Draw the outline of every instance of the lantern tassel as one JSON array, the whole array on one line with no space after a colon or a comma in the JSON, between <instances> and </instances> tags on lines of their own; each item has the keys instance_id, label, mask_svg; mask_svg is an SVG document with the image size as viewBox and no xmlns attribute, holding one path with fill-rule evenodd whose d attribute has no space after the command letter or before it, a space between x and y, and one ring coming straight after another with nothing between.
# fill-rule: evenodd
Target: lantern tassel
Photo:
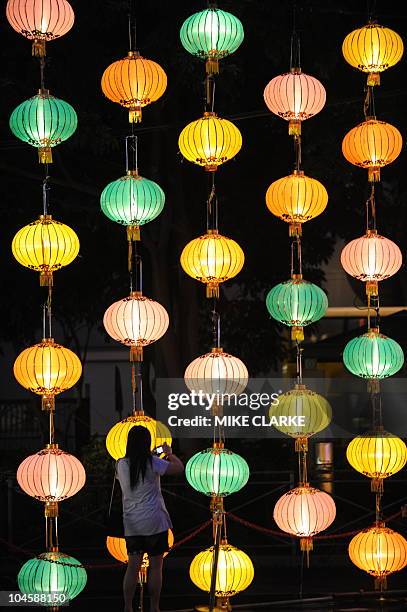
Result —
<instances>
[{"instance_id":1,"label":"lantern tassel","mask_svg":"<svg viewBox=\"0 0 407 612\"><path fill-rule=\"evenodd\" d=\"M208 283L206 287L206 296L207 298L211 298L213 297L218 299L219 297L219 284L217 283Z\"/></svg>"},{"instance_id":2,"label":"lantern tassel","mask_svg":"<svg viewBox=\"0 0 407 612\"><path fill-rule=\"evenodd\" d=\"M143 562L140 568L138 577L140 585L142 585L146 584L147 580L147 567Z\"/></svg>"},{"instance_id":3,"label":"lantern tassel","mask_svg":"<svg viewBox=\"0 0 407 612\"><path fill-rule=\"evenodd\" d=\"M129 110L129 123L140 123L142 120L142 108L140 107L136 107L131 110Z\"/></svg>"},{"instance_id":4,"label":"lantern tassel","mask_svg":"<svg viewBox=\"0 0 407 612\"><path fill-rule=\"evenodd\" d=\"M375 493L383 493L383 479L381 478L373 478L371 481L371 491Z\"/></svg>"},{"instance_id":5,"label":"lantern tassel","mask_svg":"<svg viewBox=\"0 0 407 612\"><path fill-rule=\"evenodd\" d=\"M367 389L368 393L375 394L381 393L380 392L380 381L377 379L369 379L367 383Z\"/></svg>"},{"instance_id":6,"label":"lantern tassel","mask_svg":"<svg viewBox=\"0 0 407 612\"><path fill-rule=\"evenodd\" d=\"M52 156L52 152L51 147L39 147L38 149L39 163L48 164L52 163L53 161Z\"/></svg>"},{"instance_id":7,"label":"lantern tassel","mask_svg":"<svg viewBox=\"0 0 407 612\"><path fill-rule=\"evenodd\" d=\"M304 339L304 334L303 327L299 326L293 326L291 329L291 340L294 341L302 342Z\"/></svg>"},{"instance_id":8,"label":"lantern tassel","mask_svg":"<svg viewBox=\"0 0 407 612\"><path fill-rule=\"evenodd\" d=\"M140 241L140 227L136 225L129 225L131 226L127 226L127 237L128 241Z\"/></svg>"},{"instance_id":9,"label":"lantern tassel","mask_svg":"<svg viewBox=\"0 0 407 612\"><path fill-rule=\"evenodd\" d=\"M289 135L292 136L297 136L301 135L301 121L297 120L290 120L289 123Z\"/></svg>"},{"instance_id":10,"label":"lantern tassel","mask_svg":"<svg viewBox=\"0 0 407 612\"><path fill-rule=\"evenodd\" d=\"M379 591L383 591L387 589L387 577L385 576L377 576L376 578L375 576L374 586L375 590Z\"/></svg>"},{"instance_id":11,"label":"lantern tassel","mask_svg":"<svg viewBox=\"0 0 407 612\"><path fill-rule=\"evenodd\" d=\"M40 286L43 287L52 287L53 285L53 276L52 271L48 270L44 270L40 272Z\"/></svg>"},{"instance_id":12,"label":"lantern tassel","mask_svg":"<svg viewBox=\"0 0 407 612\"><path fill-rule=\"evenodd\" d=\"M380 84L380 73L376 72L371 72L373 73L369 73L367 79L367 85L370 86L379 86Z\"/></svg>"},{"instance_id":13,"label":"lantern tassel","mask_svg":"<svg viewBox=\"0 0 407 612\"><path fill-rule=\"evenodd\" d=\"M32 56L35 57L45 57L46 55L46 47L45 40L34 40L32 44Z\"/></svg>"},{"instance_id":14,"label":"lantern tassel","mask_svg":"<svg viewBox=\"0 0 407 612\"><path fill-rule=\"evenodd\" d=\"M295 452L307 452L308 450L308 438L299 437L295 439Z\"/></svg>"},{"instance_id":15,"label":"lantern tassel","mask_svg":"<svg viewBox=\"0 0 407 612\"><path fill-rule=\"evenodd\" d=\"M142 362L143 360L143 347L138 345L136 345L130 347L130 362Z\"/></svg>"},{"instance_id":16,"label":"lantern tassel","mask_svg":"<svg viewBox=\"0 0 407 612\"><path fill-rule=\"evenodd\" d=\"M46 501L48 502L45 502L44 514L46 518L53 518L58 517L58 502L50 501Z\"/></svg>"},{"instance_id":17,"label":"lantern tassel","mask_svg":"<svg viewBox=\"0 0 407 612\"><path fill-rule=\"evenodd\" d=\"M367 281L366 284L366 295L369 296L378 296L378 281Z\"/></svg>"},{"instance_id":18,"label":"lantern tassel","mask_svg":"<svg viewBox=\"0 0 407 612\"><path fill-rule=\"evenodd\" d=\"M292 237L301 237L302 235L302 227L301 223L290 223L289 228L289 236Z\"/></svg>"},{"instance_id":19,"label":"lantern tassel","mask_svg":"<svg viewBox=\"0 0 407 612\"><path fill-rule=\"evenodd\" d=\"M43 395L42 398L41 406L43 411L52 412L55 410L55 396L51 395Z\"/></svg>"},{"instance_id":20,"label":"lantern tassel","mask_svg":"<svg viewBox=\"0 0 407 612\"><path fill-rule=\"evenodd\" d=\"M219 63L218 58L213 57L209 57L206 62L206 73L209 75L219 74Z\"/></svg>"},{"instance_id":21,"label":"lantern tassel","mask_svg":"<svg viewBox=\"0 0 407 612\"><path fill-rule=\"evenodd\" d=\"M371 182L380 182L380 167L370 167L372 168L368 168L368 181Z\"/></svg>"}]
</instances>

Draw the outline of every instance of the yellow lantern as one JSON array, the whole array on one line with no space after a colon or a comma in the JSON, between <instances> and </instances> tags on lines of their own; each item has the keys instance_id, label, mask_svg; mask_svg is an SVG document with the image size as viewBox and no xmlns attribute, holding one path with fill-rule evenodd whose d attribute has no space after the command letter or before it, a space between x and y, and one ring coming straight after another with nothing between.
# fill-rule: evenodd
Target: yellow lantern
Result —
<instances>
[{"instance_id":1,"label":"yellow lantern","mask_svg":"<svg viewBox=\"0 0 407 612\"><path fill-rule=\"evenodd\" d=\"M382 429L376 430L354 438L349 444L347 448L346 455L348 461L355 470L372 479L371 483L372 491L383 491L383 480L401 470L405 465L407 461L407 447L403 440Z\"/></svg>"},{"instance_id":2,"label":"yellow lantern","mask_svg":"<svg viewBox=\"0 0 407 612\"><path fill-rule=\"evenodd\" d=\"M15 236L12 243L12 251L14 256L21 265L40 272L40 286L53 286L53 272L71 263L79 253L79 239L75 232L68 226L58 221L52 219L52 215L41 215L39 219L20 229Z\"/></svg>"},{"instance_id":3,"label":"yellow lantern","mask_svg":"<svg viewBox=\"0 0 407 612\"><path fill-rule=\"evenodd\" d=\"M375 23L368 23L368 24L349 33L344 40L342 47L342 51L345 59L349 64L367 74L367 85L372 86L380 84L380 73L398 63L402 57L404 48L402 39L395 31Z\"/></svg>"},{"instance_id":4,"label":"yellow lantern","mask_svg":"<svg viewBox=\"0 0 407 612\"><path fill-rule=\"evenodd\" d=\"M384 522L377 522L376 524L360 532L353 537L349 545L348 550L349 556L352 562L359 568L375 577L375 588L381 590L386 587L387 576L406 567L407 563L407 541L402 535L385 526Z\"/></svg>"},{"instance_id":5,"label":"yellow lantern","mask_svg":"<svg viewBox=\"0 0 407 612\"><path fill-rule=\"evenodd\" d=\"M101 85L104 95L112 101L121 105L129 111L129 123L142 122L142 107L158 100L166 90L167 84L167 77L160 65L153 61L142 57L138 52L130 51L126 57L113 63L107 67L102 76Z\"/></svg>"},{"instance_id":6,"label":"yellow lantern","mask_svg":"<svg viewBox=\"0 0 407 612\"><path fill-rule=\"evenodd\" d=\"M106 446L107 450L113 459L117 460L124 457L126 453L127 438L129 430L135 426L141 426L147 428L151 436L151 450L163 445L165 443L171 445L172 440L170 431L163 423L148 416L142 411L135 411L132 415L124 419L112 427L108 433L106 439Z\"/></svg>"},{"instance_id":7,"label":"yellow lantern","mask_svg":"<svg viewBox=\"0 0 407 612\"><path fill-rule=\"evenodd\" d=\"M403 142L399 130L390 124L383 121L379 121L374 117L370 117L349 131L345 136L342 143L342 152L347 161L354 165L368 169L368 178L369 182L376 182L380 181L380 168L394 162L401 152Z\"/></svg>"},{"instance_id":8,"label":"yellow lantern","mask_svg":"<svg viewBox=\"0 0 407 612\"><path fill-rule=\"evenodd\" d=\"M268 189L266 195L266 204L271 213L290 224L290 235L301 235L301 225L306 222L320 215L326 208L328 201L328 194L324 186L317 180L306 176L302 170L296 170L290 175L279 179L271 184Z\"/></svg>"},{"instance_id":9,"label":"yellow lantern","mask_svg":"<svg viewBox=\"0 0 407 612\"><path fill-rule=\"evenodd\" d=\"M251 583L254 577L254 570L252 562L248 555L234 546L224 540L220 543L217 572L215 588L215 594L218 599L218 606L223 610L230 609L227 607L227 598L236 594L246 589ZM190 566L190 578L195 585L202 590L208 592L210 591L214 550L213 546L195 555Z\"/></svg>"},{"instance_id":10,"label":"yellow lantern","mask_svg":"<svg viewBox=\"0 0 407 612\"><path fill-rule=\"evenodd\" d=\"M183 156L189 161L203 167L208 171L216 171L218 166L233 158L240 151L242 144L242 137L240 132L236 126L231 122L225 119L219 117L213 112L205 112L203 117L187 125L182 131L179 137L179 148Z\"/></svg>"},{"instance_id":11,"label":"yellow lantern","mask_svg":"<svg viewBox=\"0 0 407 612\"><path fill-rule=\"evenodd\" d=\"M295 451L308 450L308 438L328 427L332 419L332 409L328 401L322 396L307 388L302 384L296 384L293 389L279 396L277 405L271 405L269 412L270 419L274 417L280 425L273 425L278 431L295 438ZM293 417L304 417L304 427L289 422ZM287 424L283 424L283 417L286 417Z\"/></svg>"},{"instance_id":12,"label":"yellow lantern","mask_svg":"<svg viewBox=\"0 0 407 612\"><path fill-rule=\"evenodd\" d=\"M218 233L218 230L208 230L208 233L197 238L188 243L183 250L180 260L182 268L190 276L206 285L206 293L207 297L219 297L219 284L237 275L241 270L244 264L244 254L237 242Z\"/></svg>"},{"instance_id":13,"label":"yellow lantern","mask_svg":"<svg viewBox=\"0 0 407 612\"><path fill-rule=\"evenodd\" d=\"M78 381L82 373L82 367L81 362L77 355L70 350L54 342L54 338L45 338L41 342L22 351L15 361L13 371L18 382L25 388L34 393L42 396L42 410L55 410L55 395L67 390L74 386Z\"/></svg>"}]
</instances>

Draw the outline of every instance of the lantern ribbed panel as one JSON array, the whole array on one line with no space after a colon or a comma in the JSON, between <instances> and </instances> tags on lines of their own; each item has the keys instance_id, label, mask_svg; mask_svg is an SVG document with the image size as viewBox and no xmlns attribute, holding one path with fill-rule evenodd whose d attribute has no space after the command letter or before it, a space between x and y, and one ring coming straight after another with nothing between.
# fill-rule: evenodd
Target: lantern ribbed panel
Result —
<instances>
[{"instance_id":1,"label":"lantern ribbed panel","mask_svg":"<svg viewBox=\"0 0 407 612\"><path fill-rule=\"evenodd\" d=\"M157 302L142 295L132 295L114 303L106 310L103 320L103 324L107 333L115 340L127 346L137 346L141 347L146 346L158 340L164 335L168 328L169 322L169 318L165 308Z\"/></svg>"},{"instance_id":2,"label":"lantern ribbed panel","mask_svg":"<svg viewBox=\"0 0 407 612\"><path fill-rule=\"evenodd\" d=\"M407 461L407 448L403 440L385 431L373 431L361 436L356 437L349 443L346 453L347 460L354 469L359 472L370 478L377 479L381 479L386 478L400 471L405 465Z\"/></svg>"},{"instance_id":3,"label":"lantern ribbed panel","mask_svg":"<svg viewBox=\"0 0 407 612\"><path fill-rule=\"evenodd\" d=\"M293 417L304 416L305 420L303 428L295 424L279 425L273 425L277 430L285 434L295 438L307 438L323 430L328 427L332 419L332 409L328 401L322 396L302 386L299 386L289 391L280 395L276 406L271 406L269 410L269 417L276 417L278 421L283 417Z\"/></svg>"},{"instance_id":4,"label":"lantern ribbed panel","mask_svg":"<svg viewBox=\"0 0 407 612\"><path fill-rule=\"evenodd\" d=\"M158 184L150 180L139 176L127 175L108 184L103 191L100 198L101 208L104 214L111 220L117 223L127 226L141 226L153 220L162 212L165 202L165 194Z\"/></svg>"},{"instance_id":5,"label":"lantern ribbed panel","mask_svg":"<svg viewBox=\"0 0 407 612\"><path fill-rule=\"evenodd\" d=\"M180 260L182 267L187 274L193 278L205 284L214 282L219 283L223 282L237 275L243 267L244 263L244 254L238 243L234 240L216 233L211 233L200 236L188 243L183 249Z\"/></svg>"},{"instance_id":6,"label":"lantern ribbed panel","mask_svg":"<svg viewBox=\"0 0 407 612\"><path fill-rule=\"evenodd\" d=\"M203 117L187 125L182 131L179 137L179 148L183 156L189 161L212 170L223 163L231 159L240 151L242 144L242 137L240 132L236 126L231 122L223 118L217 117L215 113L206 113Z\"/></svg>"},{"instance_id":7,"label":"lantern ribbed panel","mask_svg":"<svg viewBox=\"0 0 407 612\"><path fill-rule=\"evenodd\" d=\"M367 234L348 243L341 252L341 264L347 273L361 281L382 281L394 275L400 268L402 264L402 255L398 246L393 241L369 230Z\"/></svg>"},{"instance_id":8,"label":"lantern ribbed panel","mask_svg":"<svg viewBox=\"0 0 407 612\"><path fill-rule=\"evenodd\" d=\"M13 369L16 378L20 385L34 393L41 395L55 395L67 390L75 385L79 379L82 373L82 367L81 362L77 355L70 350L58 344L54 343L52 339L44 339L43 341L22 351L15 361Z\"/></svg>"},{"instance_id":9,"label":"lantern ribbed panel","mask_svg":"<svg viewBox=\"0 0 407 612\"><path fill-rule=\"evenodd\" d=\"M264 93L264 99L267 106L271 112L287 120L297 120L302 121L308 119L321 111L325 104L326 100L326 92L321 82L315 78L304 73L298 72L291 72L276 77L271 80L265 88Z\"/></svg>"},{"instance_id":10,"label":"lantern ribbed panel","mask_svg":"<svg viewBox=\"0 0 407 612\"><path fill-rule=\"evenodd\" d=\"M402 38L394 31L375 23L371 23L364 26L349 33L345 38L342 46L342 50L345 60L352 66L366 73L373 72L381 72L393 66L400 61L404 48Z\"/></svg>"},{"instance_id":11,"label":"lantern ribbed panel","mask_svg":"<svg viewBox=\"0 0 407 612\"><path fill-rule=\"evenodd\" d=\"M270 185L266 194L266 203L271 213L272 213L284 221L291 223L303 223L316 217L324 211L328 202L328 194L324 186L318 181L305 175L302 171L297 171L290 175L277 180Z\"/></svg>"},{"instance_id":12,"label":"lantern ribbed panel","mask_svg":"<svg viewBox=\"0 0 407 612\"><path fill-rule=\"evenodd\" d=\"M14 256L21 265L40 272L55 271L71 263L77 257L79 250L79 239L75 232L68 226L47 216L39 219L20 229L13 239L12 246L12 251Z\"/></svg>"},{"instance_id":13,"label":"lantern ribbed panel","mask_svg":"<svg viewBox=\"0 0 407 612\"><path fill-rule=\"evenodd\" d=\"M288 326L305 326L319 320L324 316L328 306L328 301L325 292L317 286L310 282L299 279L292 279L277 285L270 290L266 298L266 304L268 311L273 318L282 323Z\"/></svg>"},{"instance_id":14,"label":"lantern ribbed panel","mask_svg":"<svg viewBox=\"0 0 407 612\"><path fill-rule=\"evenodd\" d=\"M37 453L26 458L19 466L17 472L17 481L25 493L43 502L49 501L58 502L74 495L84 486L86 478L85 470L81 462L74 456L58 448L46 448Z\"/></svg>"},{"instance_id":15,"label":"lantern ribbed panel","mask_svg":"<svg viewBox=\"0 0 407 612\"><path fill-rule=\"evenodd\" d=\"M387 527L380 525L375 525L362 531L354 536L349 544L348 552L351 560L357 567L375 577L384 577L394 572L402 570L407 564L407 542L403 536Z\"/></svg>"},{"instance_id":16,"label":"lantern ribbed panel","mask_svg":"<svg viewBox=\"0 0 407 612\"><path fill-rule=\"evenodd\" d=\"M106 438L106 447L110 455L116 460L124 457L126 453L127 439L128 433L131 428L135 426L143 426L149 430L151 437L151 450L163 445L165 443L171 446L172 439L169 429L162 423L144 414L142 415L133 415L126 418L113 426L109 431Z\"/></svg>"},{"instance_id":17,"label":"lantern ribbed panel","mask_svg":"<svg viewBox=\"0 0 407 612\"><path fill-rule=\"evenodd\" d=\"M244 363L239 359L230 354L224 352L220 349L216 349L199 357L192 361L187 367L185 371L184 378L186 386L192 391L213 394L239 394L243 392L247 385L249 376L248 371Z\"/></svg>"},{"instance_id":18,"label":"lantern ribbed panel","mask_svg":"<svg viewBox=\"0 0 407 612\"><path fill-rule=\"evenodd\" d=\"M370 119L361 123L349 131L345 136L342 143L342 152L347 161L354 165L364 168L378 168L383 167L395 161L402 149L402 137L398 129L388 123L374 119Z\"/></svg>"},{"instance_id":19,"label":"lantern ribbed panel","mask_svg":"<svg viewBox=\"0 0 407 612\"><path fill-rule=\"evenodd\" d=\"M55 39L67 33L73 27L75 16L72 8L67 0L8 0L6 8L6 15L9 22L13 29L27 38L31 40L43 40L47 41Z\"/></svg>"},{"instance_id":20,"label":"lantern ribbed panel","mask_svg":"<svg viewBox=\"0 0 407 612\"><path fill-rule=\"evenodd\" d=\"M244 37L243 25L239 19L230 13L219 9L212 7L196 13L187 18L181 27L180 34L181 43L186 50L193 55L203 59L213 58L220 59L236 51L243 41Z\"/></svg>"},{"instance_id":21,"label":"lantern ribbed panel","mask_svg":"<svg viewBox=\"0 0 407 612\"><path fill-rule=\"evenodd\" d=\"M234 546L226 543L222 543L219 548L218 566L215 589L215 593L217 597L227 597L232 596L246 589L252 582L254 575L254 570L253 565L248 555ZM211 547L195 555L190 567L190 577L193 583L199 588L209 593L210 589L214 549L215 548Z\"/></svg>"},{"instance_id":22,"label":"lantern ribbed panel","mask_svg":"<svg viewBox=\"0 0 407 612\"><path fill-rule=\"evenodd\" d=\"M65 595L67 602L76 597L85 587L87 580L87 576L86 571L79 561L74 558L60 552L46 552L26 562L19 571L18 578L18 585L21 592L28 594L50 594L54 593Z\"/></svg>"},{"instance_id":23,"label":"lantern ribbed panel","mask_svg":"<svg viewBox=\"0 0 407 612\"><path fill-rule=\"evenodd\" d=\"M382 379L394 375L402 368L404 361L404 354L402 348L396 341L381 334L374 330L371 330L363 335L353 339L346 344L343 354L343 362L347 369L353 374L362 378L369 379Z\"/></svg>"},{"instance_id":24,"label":"lantern ribbed panel","mask_svg":"<svg viewBox=\"0 0 407 612\"><path fill-rule=\"evenodd\" d=\"M104 72L102 77L101 84L102 90L105 96L112 101L117 103L129 110L133 110L136 107L143 107L159 99L165 92L167 85L167 78L166 74L159 64L151 60L142 57L137 54L131 52L128 56L109 65Z\"/></svg>"},{"instance_id":25,"label":"lantern ribbed panel","mask_svg":"<svg viewBox=\"0 0 407 612\"><path fill-rule=\"evenodd\" d=\"M190 485L199 492L209 496L225 497L242 489L249 480L249 466L243 457L224 448L209 448L192 456L187 463L185 469L185 475Z\"/></svg>"},{"instance_id":26,"label":"lantern ribbed panel","mask_svg":"<svg viewBox=\"0 0 407 612\"><path fill-rule=\"evenodd\" d=\"M66 102L62 100L45 93L41 93L25 101L15 108L10 117L10 128L14 135L23 141L35 147L53 147L66 140L76 131L78 121L76 113L72 106Z\"/></svg>"},{"instance_id":27,"label":"lantern ribbed panel","mask_svg":"<svg viewBox=\"0 0 407 612\"><path fill-rule=\"evenodd\" d=\"M279 528L283 531L301 538L306 538L311 537L328 528L334 520L336 515L336 509L335 504L331 496L324 492L308 485L306 486L299 486L289 491L278 499L274 509L273 516Z\"/></svg>"}]
</instances>

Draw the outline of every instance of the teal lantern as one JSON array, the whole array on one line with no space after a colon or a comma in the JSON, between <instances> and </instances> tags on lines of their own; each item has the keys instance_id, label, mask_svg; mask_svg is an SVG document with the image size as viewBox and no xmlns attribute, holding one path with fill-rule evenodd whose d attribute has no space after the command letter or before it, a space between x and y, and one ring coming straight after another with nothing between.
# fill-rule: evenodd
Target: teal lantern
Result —
<instances>
[{"instance_id":1,"label":"teal lantern","mask_svg":"<svg viewBox=\"0 0 407 612\"><path fill-rule=\"evenodd\" d=\"M380 333L378 328L370 328L368 332L348 342L344 349L343 360L345 366L351 373L359 377L366 379L380 380L391 376L395 374L402 368L404 361L404 354L400 345L395 341Z\"/></svg>"},{"instance_id":2,"label":"teal lantern","mask_svg":"<svg viewBox=\"0 0 407 612\"><path fill-rule=\"evenodd\" d=\"M218 60L236 51L243 41L244 37L243 25L239 19L230 13L219 9L215 6L210 5L209 8L196 13L187 18L181 27L180 34L181 43L188 52L197 57L206 60L206 70L208 74L217 74L219 70Z\"/></svg>"},{"instance_id":3,"label":"teal lantern","mask_svg":"<svg viewBox=\"0 0 407 612\"><path fill-rule=\"evenodd\" d=\"M206 449L192 456L188 462L185 470L187 479L190 485L199 492L209 496L220 497L225 497L242 489L246 484L249 478L249 468L247 462L239 455L223 447L223 443L215 443L213 448Z\"/></svg>"},{"instance_id":4,"label":"teal lantern","mask_svg":"<svg viewBox=\"0 0 407 612\"><path fill-rule=\"evenodd\" d=\"M76 597L85 587L87 580L87 576L86 571L79 561L72 557L57 551L43 553L25 563L20 570L17 580L20 591L27 594L54 594L65 598L65 602L69 601ZM52 607L51 601L48 605Z\"/></svg>"},{"instance_id":5,"label":"teal lantern","mask_svg":"<svg viewBox=\"0 0 407 612\"><path fill-rule=\"evenodd\" d=\"M277 285L270 290L266 298L266 306L271 316L278 321L292 328L291 336L293 340L304 340L303 327L319 320L324 316L328 306L328 300L324 291L313 283L303 280L302 275L293 275L291 279Z\"/></svg>"},{"instance_id":6,"label":"teal lantern","mask_svg":"<svg viewBox=\"0 0 407 612\"><path fill-rule=\"evenodd\" d=\"M111 220L122 225L127 226L129 239L138 240L140 237L139 227L155 219L162 212L165 202L165 194L159 185L153 181L140 176L136 170L129 170L126 175L108 184L102 192L100 202L103 213Z\"/></svg>"},{"instance_id":7,"label":"teal lantern","mask_svg":"<svg viewBox=\"0 0 407 612\"><path fill-rule=\"evenodd\" d=\"M76 130L78 121L76 112L71 105L64 101L50 95L48 90L42 88L37 95L25 101L15 108L10 117L10 129L16 137L38 149L40 163L52 163L52 148L69 138Z\"/></svg>"}]
</instances>

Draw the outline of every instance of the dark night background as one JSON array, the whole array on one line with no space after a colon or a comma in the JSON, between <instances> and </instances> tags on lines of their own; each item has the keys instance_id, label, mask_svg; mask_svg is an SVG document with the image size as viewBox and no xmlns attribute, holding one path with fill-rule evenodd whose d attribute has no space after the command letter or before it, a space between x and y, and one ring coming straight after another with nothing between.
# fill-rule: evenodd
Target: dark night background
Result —
<instances>
[{"instance_id":1,"label":"dark night background","mask_svg":"<svg viewBox=\"0 0 407 612\"><path fill-rule=\"evenodd\" d=\"M263 102L263 89L270 79L289 69L292 3L279 1L224 0L220 6L240 17L245 29L245 41L236 53L222 62L217 81L215 111L235 122L243 134L243 148L236 158L219 169L216 179L220 208L220 230L241 244L247 259L234 293L221 293L223 347L245 361L252 376L263 374L286 358L279 328L269 319L264 303L264 292L289 276L289 245L287 225L269 214L263 199L269 183L292 172L294 155L286 123L270 113ZM56 275L55 316L61 327L62 343L83 355L83 332L99 329L106 306L128 293L127 250L124 229L108 220L100 211L99 196L107 183L125 174L124 137L130 132L126 111L103 97L99 81L106 66L127 54L127 0L71 0L77 20L69 35L48 45L46 84L51 93L73 105L78 114L78 130L67 142L53 149L51 213L77 231L81 242L80 258ZM202 115L204 66L182 49L178 31L184 19L205 3L149 0L137 3L137 38L141 54L158 62L168 74L168 87L162 99L143 110L143 121L136 131L139 136L139 167L142 175L159 183L166 193L166 206L159 218L141 231L145 294L163 303L170 315L170 331L147 353L146 372L151 360L156 375L181 377L188 362L211 347L210 305L205 300L203 287L185 275L178 262L184 244L204 231L207 178L203 170L183 160L178 150L178 136L183 126ZM366 173L345 162L340 149L344 134L362 120L365 76L345 63L340 49L346 33L366 23L366 2L319 0L297 3L297 27L301 37L302 70L320 79L328 92L324 111L303 124L303 169L324 184L329 192L327 211L304 226L303 259L307 278L325 286L321 265L330 259L337 238L350 239L363 234L367 188ZM42 169L37 163L37 150L15 139L8 128L9 115L18 103L35 94L39 86L39 64L31 56L30 42L14 33L3 14L0 25L2 50L0 135L1 215L0 266L2 284L0 342L11 342L16 352L39 338L42 296L33 273L17 265L11 253L11 240L18 229L41 214ZM96 444L82 451L91 483L85 492L62 504L61 548L86 563L111 563L104 549L103 510L111 477L111 462ZM231 541L253 557L257 577L249 592L236 598L237 602L299 595L299 556L284 539L264 536L231 522ZM260 495L260 500L237 514L267 527L276 528L270 516L279 493L261 499L267 490L287 482L288 475L270 470L295 470L291 441L267 443L241 444L240 449L254 471L251 485L228 501L228 508L237 508ZM371 579L347 561L346 539L319 544L304 578L304 594L373 588ZM406 255L405 145L399 158L382 172L382 182L377 192L379 232L395 241ZM373 502L367 481L345 468L344 445L338 453L336 531L346 531L346 524L360 514L360 528L368 523ZM210 542L206 531L169 558L163 610L206 600L190 583L187 574L190 558ZM382 74L382 86L375 91L377 115L406 134L406 57L396 67ZM178 535L207 519L207 502L180 482L169 488L168 503ZM23 495L16 495L15 544L37 553L42 545L41 505ZM89 571L89 586L72 608L86 610L102 592L112 597L109 604L98 602L99 609L119 609L121 568ZM396 2L377 2L377 19L407 39L407 8ZM382 305L407 304L407 281L404 269L384 285ZM2 568L6 577L3 588L15 589L14 578L25 556L16 549L4 549ZM405 482L396 476L386 487L387 502L403 501ZM405 347L407 337L403 319L391 335ZM11 470L23 457L17 453L6 458L6 469ZM187 506L185 500L175 501L174 491L201 505ZM403 588L403 575L390 579L393 588ZM403 532L403 523L397 520L392 527ZM363 287L354 286L363 298Z\"/></svg>"}]
</instances>

